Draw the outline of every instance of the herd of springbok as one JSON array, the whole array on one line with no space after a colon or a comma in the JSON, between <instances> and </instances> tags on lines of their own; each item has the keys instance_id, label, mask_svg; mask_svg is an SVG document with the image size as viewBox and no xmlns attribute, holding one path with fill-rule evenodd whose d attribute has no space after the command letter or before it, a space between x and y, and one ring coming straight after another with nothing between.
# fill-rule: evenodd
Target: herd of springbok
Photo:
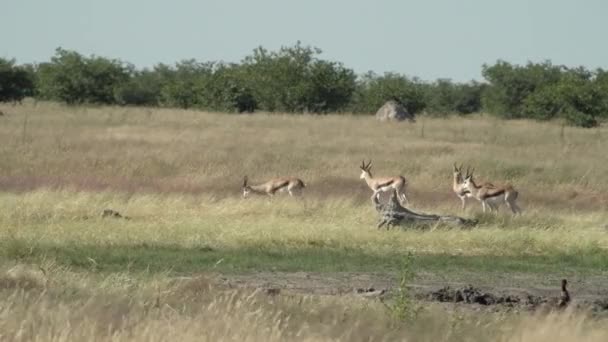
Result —
<instances>
[{"instance_id":1,"label":"herd of springbok","mask_svg":"<svg viewBox=\"0 0 608 342\"><path fill-rule=\"evenodd\" d=\"M509 184L498 186L488 182L478 185L473 178L474 169L467 168L466 172L463 177L462 167L453 164L453 191L461 200L463 212L465 210L467 198L473 198L481 202L483 213L488 207L491 212L497 211L500 204L505 203L515 215L522 212L516 202L519 193ZM368 187L373 191L372 198L379 198L381 192L396 191L397 196L402 205L409 206L409 201L406 195L407 179L401 175L389 177L373 177L371 170L371 160L366 164L364 160L360 166L361 172L360 179L364 179ZM298 177L284 177L274 178L258 185L250 185L246 175L241 189L244 199L251 194L256 194L272 196L279 192L287 192L291 196L300 196L306 184Z\"/></svg>"}]
</instances>

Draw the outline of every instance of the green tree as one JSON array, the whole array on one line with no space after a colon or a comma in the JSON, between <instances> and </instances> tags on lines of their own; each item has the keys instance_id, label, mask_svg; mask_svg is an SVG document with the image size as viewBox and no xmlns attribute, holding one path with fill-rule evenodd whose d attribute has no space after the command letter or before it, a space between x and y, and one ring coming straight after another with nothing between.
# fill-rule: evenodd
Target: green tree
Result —
<instances>
[{"instance_id":1,"label":"green tree","mask_svg":"<svg viewBox=\"0 0 608 342\"><path fill-rule=\"evenodd\" d=\"M162 75L163 83L160 93L160 99L162 104L167 106L185 108L196 107L200 107L200 94L204 91L207 80L212 76L214 63L211 62L205 63L198 62L192 59L176 63L174 68L167 67L162 64L155 69Z\"/></svg>"},{"instance_id":2,"label":"green tree","mask_svg":"<svg viewBox=\"0 0 608 342\"><path fill-rule=\"evenodd\" d=\"M349 103L356 88L356 76L352 70L344 67L341 63L332 62L320 60L316 60L310 67L310 87L306 101L307 110L311 112L320 113L334 112L344 110Z\"/></svg>"},{"instance_id":3,"label":"green tree","mask_svg":"<svg viewBox=\"0 0 608 342\"><path fill-rule=\"evenodd\" d=\"M139 71L132 68L130 79L126 82L122 83L115 88L114 93L116 103L123 105L134 105L157 106L160 104L160 95L163 84L159 73L146 69Z\"/></svg>"},{"instance_id":4,"label":"green tree","mask_svg":"<svg viewBox=\"0 0 608 342\"><path fill-rule=\"evenodd\" d=\"M230 112L252 112L256 110L257 106L257 102L249 85L245 78L245 74L243 68L237 64L229 64L217 63L210 77L206 81L206 85L203 92L199 95L199 100L202 106L207 109Z\"/></svg>"},{"instance_id":5,"label":"green tree","mask_svg":"<svg viewBox=\"0 0 608 342\"><path fill-rule=\"evenodd\" d=\"M19 66L15 65L15 61L0 58L0 102L20 102L24 97L33 95L34 91L34 84L33 73L31 72L31 68L24 66Z\"/></svg>"},{"instance_id":6,"label":"green tree","mask_svg":"<svg viewBox=\"0 0 608 342\"><path fill-rule=\"evenodd\" d=\"M489 84L485 89L482 96L483 107L489 112L505 118L520 118L525 116L523 113L523 104L525 99L541 87L559 82L562 72L562 67L552 65L549 61L542 63L529 63L525 66L518 66L502 61L498 61L495 65L489 66L484 64L482 70L482 74Z\"/></svg>"},{"instance_id":7,"label":"green tree","mask_svg":"<svg viewBox=\"0 0 608 342\"><path fill-rule=\"evenodd\" d=\"M463 114L468 114L481 111L481 95L484 88L483 84L473 81L469 83L454 83L447 79L438 79L438 80L424 87L426 95L426 102L427 106L426 110L433 115L444 115L452 113Z\"/></svg>"},{"instance_id":8,"label":"green tree","mask_svg":"<svg viewBox=\"0 0 608 342\"><path fill-rule=\"evenodd\" d=\"M318 57L321 53L320 49L302 45L298 41L293 47L281 47L279 51L271 52L261 47L255 49L251 55L246 57L242 63L243 70L242 76L260 108L269 111L300 112L310 112L321 113L331 111L336 111L347 106L355 89L356 77L351 69L347 69L340 63L325 61Z\"/></svg>"},{"instance_id":9,"label":"green tree","mask_svg":"<svg viewBox=\"0 0 608 342\"><path fill-rule=\"evenodd\" d=\"M523 102L522 110L523 116L541 120L547 120L555 118L562 118L572 125L583 127L594 127L598 125L598 118L605 117L608 110L607 93L602 83L601 74L594 78L594 74L582 68L568 69L564 68L560 81L554 84L546 85L527 97Z\"/></svg>"},{"instance_id":10,"label":"green tree","mask_svg":"<svg viewBox=\"0 0 608 342\"><path fill-rule=\"evenodd\" d=\"M387 100L394 100L400 103L411 113L417 113L423 110L426 106L424 85L417 79L410 79L406 76L394 73L386 73L382 76L378 76L371 71L362 77L359 81L352 105L352 111L356 113L375 113Z\"/></svg>"},{"instance_id":11,"label":"green tree","mask_svg":"<svg viewBox=\"0 0 608 342\"><path fill-rule=\"evenodd\" d=\"M69 104L80 103L98 103L111 104L115 103L115 89L129 80L129 70L122 62L101 57L85 57L76 52L58 48L50 62L41 64L38 68L37 83L38 93L41 98L59 100Z\"/></svg>"}]
</instances>

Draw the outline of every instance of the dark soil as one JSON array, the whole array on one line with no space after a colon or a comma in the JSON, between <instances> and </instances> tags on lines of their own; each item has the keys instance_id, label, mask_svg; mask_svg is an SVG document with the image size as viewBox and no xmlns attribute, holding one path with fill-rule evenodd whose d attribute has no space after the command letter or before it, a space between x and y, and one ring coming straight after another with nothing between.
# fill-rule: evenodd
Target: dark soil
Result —
<instances>
[{"instance_id":1,"label":"dark soil","mask_svg":"<svg viewBox=\"0 0 608 342\"><path fill-rule=\"evenodd\" d=\"M419 302L440 303L474 309L490 308L494 311L509 310L534 310L557 309L557 300L560 296L559 279L521 277L513 276L509 282L490 277L463 275L463 277L482 283L481 287L464 283L450 282L430 274L418 276L415 284L408 285L410 292ZM284 295L293 294L330 295L358 295L371 298L389 299L398 284L397 279L390 275L363 273L310 273L306 272L288 273L265 273L230 275L218 275L216 279L223 285L233 288L251 288L269 290L273 293ZM597 313L608 314L608 280L604 277L588 277L584 279L571 279L570 293L572 300L569 306Z\"/></svg>"}]
</instances>

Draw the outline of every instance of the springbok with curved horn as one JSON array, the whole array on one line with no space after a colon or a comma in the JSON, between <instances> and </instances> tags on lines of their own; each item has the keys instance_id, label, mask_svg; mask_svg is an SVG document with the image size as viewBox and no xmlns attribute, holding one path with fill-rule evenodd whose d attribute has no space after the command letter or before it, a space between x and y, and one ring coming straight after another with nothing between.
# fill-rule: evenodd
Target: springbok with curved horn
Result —
<instances>
[{"instance_id":1,"label":"springbok with curved horn","mask_svg":"<svg viewBox=\"0 0 608 342\"><path fill-rule=\"evenodd\" d=\"M467 169L467 175L464 179L463 185L471 194L471 195L482 203L483 212L486 213L486 206L490 207L490 211L498 210L498 205L503 202L509 207L514 214L521 213L521 210L516 203L518 196L518 192L512 185L508 184L501 186L495 186L490 183L486 183L480 186L476 184L473 178L474 169L469 173Z\"/></svg>"},{"instance_id":2,"label":"springbok with curved horn","mask_svg":"<svg viewBox=\"0 0 608 342\"><path fill-rule=\"evenodd\" d=\"M360 168L362 172L359 179L364 179L368 186L373 191L372 200L375 196L379 200L380 193L388 191L396 190L399 200L407 205L410 203L406 196L405 191L407 184L407 180L402 176L373 178L371 171L371 159L367 165L362 161Z\"/></svg>"},{"instance_id":3,"label":"springbok with curved horn","mask_svg":"<svg viewBox=\"0 0 608 342\"><path fill-rule=\"evenodd\" d=\"M303 188L305 188L305 183L301 179L294 177L281 177L272 179L262 184L256 185L248 185L248 176L245 176L242 188L243 197L246 198L252 193L254 194L267 195L271 197L278 192L288 192L290 196L301 195Z\"/></svg>"},{"instance_id":4,"label":"springbok with curved horn","mask_svg":"<svg viewBox=\"0 0 608 342\"><path fill-rule=\"evenodd\" d=\"M461 209L464 211L466 207L466 199L472 196L470 191L463 185L464 179L462 175L462 171L463 165L462 165L458 168L455 162L453 165L453 192L460 198L462 205Z\"/></svg>"},{"instance_id":5,"label":"springbok with curved horn","mask_svg":"<svg viewBox=\"0 0 608 342\"><path fill-rule=\"evenodd\" d=\"M462 203L462 207L461 208L463 212L466 207L466 202L467 198L473 197L470 191L465 187L464 183L464 179L470 175L470 169L471 168L467 167L466 174L463 178L462 171L463 165L461 164L459 168L454 162L453 167L453 191L460 199ZM483 184L490 188L494 188L494 184L487 182Z\"/></svg>"}]
</instances>

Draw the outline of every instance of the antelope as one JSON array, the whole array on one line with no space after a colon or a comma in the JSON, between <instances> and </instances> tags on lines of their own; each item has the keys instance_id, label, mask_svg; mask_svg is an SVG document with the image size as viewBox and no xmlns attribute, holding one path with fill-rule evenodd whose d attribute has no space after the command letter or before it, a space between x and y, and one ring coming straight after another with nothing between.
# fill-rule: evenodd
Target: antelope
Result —
<instances>
[{"instance_id":1,"label":"antelope","mask_svg":"<svg viewBox=\"0 0 608 342\"><path fill-rule=\"evenodd\" d=\"M247 198L250 193L263 195L267 195L271 197L277 192L288 192L290 196L301 195L303 188L305 188L305 184L301 179L293 177L285 177L275 178L259 185L249 185L247 176L245 175L242 190L243 198Z\"/></svg>"},{"instance_id":2,"label":"antelope","mask_svg":"<svg viewBox=\"0 0 608 342\"><path fill-rule=\"evenodd\" d=\"M518 197L518 192L509 184L502 186L495 186L490 183L486 183L480 186L475 183L473 177L474 168L465 178L463 184L466 189L471 193L471 195L482 203L483 212L486 213L486 207L490 207L490 211L497 210L500 203L505 202L514 214L521 213L521 210L515 202Z\"/></svg>"},{"instance_id":3,"label":"antelope","mask_svg":"<svg viewBox=\"0 0 608 342\"><path fill-rule=\"evenodd\" d=\"M462 170L463 164L458 168L455 162L453 165L453 192L460 198L462 205L461 209L464 211L466 206L466 199L472 196L470 191L464 186L463 181ZM469 170L467 168L467 176Z\"/></svg>"},{"instance_id":4,"label":"antelope","mask_svg":"<svg viewBox=\"0 0 608 342\"><path fill-rule=\"evenodd\" d=\"M466 199L473 197L471 193L464 185L464 178L468 177L470 173L469 167L467 166L466 175L463 179L462 172L463 164L459 168L454 162L453 167L453 191L460 199L462 203L462 211L464 211L466 206ZM487 182L483 184L487 186L492 188L495 186L491 183Z\"/></svg>"},{"instance_id":5,"label":"antelope","mask_svg":"<svg viewBox=\"0 0 608 342\"><path fill-rule=\"evenodd\" d=\"M379 193L394 190L397 192L398 199L403 203L408 204L410 203L405 194L405 189L407 185L407 180L402 176L373 178L371 171L371 159L366 166L364 159L360 167L362 171L359 179L364 179L370 189L373 190L372 200L381 198Z\"/></svg>"}]
</instances>

